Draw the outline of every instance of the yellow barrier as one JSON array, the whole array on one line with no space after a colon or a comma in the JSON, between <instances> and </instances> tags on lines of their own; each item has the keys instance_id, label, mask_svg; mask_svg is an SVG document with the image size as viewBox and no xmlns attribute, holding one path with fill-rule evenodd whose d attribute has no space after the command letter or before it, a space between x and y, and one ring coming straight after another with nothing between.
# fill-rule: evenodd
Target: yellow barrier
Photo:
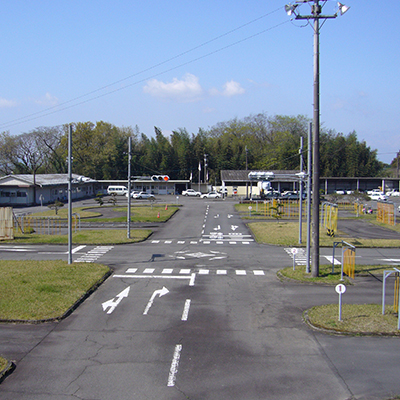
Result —
<instances>
[{"instance_id":1,"label":"yellow barrier","mask_svg":"<svg viewBox=\"0 0 400 400\"><path fill-rule=\"evenodd\" d=\"M354 279L355 273L355 250L351 248L347 248L343 253L343 262L342 260L343 266L343 272L348 276Z\"/></svg>"},{"instance_id":2,"label":"yellow barrier","mask_svg":"<svg viewBox=\"0 0 400 400\"><path fill-rule=\"evenodd\" d=\"M399 287L400 279L398 271L396 274L395 272L395 276L394 295L394 302L393 309L394 307L394 312L398 312L399 300Z\"/></svg>"},{"instance_id":3,"label":"yellow barrier","mask_svg":"<svg viewBox=\"0 0 400 400\"><path fill-rule=\"evenodd\" d=\"M394 226L395 224L395 207L393 203L388 203L378 202L377 205L377 221L380 222L390 225Z\"/></svg>"}]
</instances>

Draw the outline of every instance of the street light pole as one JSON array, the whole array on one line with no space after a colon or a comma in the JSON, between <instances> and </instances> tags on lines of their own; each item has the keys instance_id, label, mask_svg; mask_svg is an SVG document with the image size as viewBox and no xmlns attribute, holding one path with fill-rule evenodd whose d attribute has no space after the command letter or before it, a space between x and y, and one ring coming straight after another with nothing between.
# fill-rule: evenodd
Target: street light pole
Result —
<instances>
[{"instance_id":1,"label":"street light pole","mask_svg":"<svg viewBox=\"0 0 400 400\"><path fill-rule=\"evenodd\" d=\"M322 7L319 3L319 0L297 0L295 4L289 4L284 7L289 16L294 15L296 20L314 20L314 73L313 96L313 115L312 138L313 143L312 184L312 253L311 257L312 261L311 275L316 278L319 274L319 240L320 236L319 227L319 184L320 174L319 163L320 159L319 154L320 118L320 93L319 70L319 20L336 18L339 12L342 15L350 8L338 2L338 11L333 15L321 15ZM311 7L311 15L299 15L296 10L301 3L314 3Z\"/></svg>"}]
</instances>

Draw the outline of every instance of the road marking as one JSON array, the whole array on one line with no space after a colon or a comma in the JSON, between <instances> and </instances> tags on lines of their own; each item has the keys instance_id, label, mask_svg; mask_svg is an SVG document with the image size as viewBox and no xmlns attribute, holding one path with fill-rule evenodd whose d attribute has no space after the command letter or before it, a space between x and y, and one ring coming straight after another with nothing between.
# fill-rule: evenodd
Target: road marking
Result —
<instances>
[{"instance_id":1,"label":"road marking","mask_svg":"<svg viewBox=\"0 0 400 400\"><path fill-rule=\"evenodd\" d=\"M128 287L118 294L118 295L111 299L103 303L102 302L103 311L107 311L106 310L108 307L109 309L106 314L111 314L122 300L123 298L128 297L130 289L129 285Z\"/></svg>"},{"instance_id":2,"label":"road marking","mask_svg":"<svg viewBox=\"0 0 400 400\"><path fill-rule=\"evenodd\" d=\"M182 345L178 343L175 347L173 358L171 363L167 386L171 387L175 385L176 377L178 370L180 355L182 349Z\"/></svg>"},{"instance_id":3,"label":"road marking","mask_svg":"<svg viewBox=\"0 0 400 400\"><path fill-rule=\"evenodd\" d=\"M143 313L143 315L147 315L148 312L153 303L154 300L157 295L160 297L161 297L169 293L169 290L163 286L163 288L158 290L155 290L152 295Z\"/></svg>"},{"instance_id":4,"label":"road marking","mask_svg":"<svg viewBox=\"0 0 400 400\"><path fill-rule=\"evenodd\" d=\"M168 268L164 268L162 271L162 274L172 274L173 270L173 269Z\"/></svg>"},{"instance_id":5,"label":"road marking","mask_svg":"<svg viewBox=\"0 0 400 400\"><path fill-rule=\"evenodd\" d=\"M86 245L83 245L75 247L72 251L73 254L81 250L86 247Z\"/></svg>"},{"instance_id":6,"label":"road marking","mask_svg":"<svg viewBox=\"0 0 400 400\"><path fill-rule=\"evenodd\" d=\"M181 319L183 321L187 321L188 317L188 315L190 307L191 300L189 299L188 298L185 302L185 303Z\"/></svg>"},{"instance_id":7,"label":"road marking","mask_svg":"<svg viewBox=\"0 0 400 400\"><path fill-rule=\"evenodd\" d=\"M227 274L227 270L217 270L217 275L226 275Z\"/></svg>"},{"instance_id":8,"label":"road marking","mask_svg":"<svg viewBox=\"0 0 400 400\"><path fill-rule=\"evenodd\" d=\"M246 275L246 271L244 270L236 270L236 275Z\"/></svg>"},{"instance_id":9,"label":"road marking","mask_svg":"<svg viewBox=\"0 0 400 400\"><path fill-rule=\"evenodd\" d=\"M342 265L340 264L342 263L335 258L334 260L333 256L324 256L331 264L333 259L334 265Z\"/></svg>"}]
</instances>

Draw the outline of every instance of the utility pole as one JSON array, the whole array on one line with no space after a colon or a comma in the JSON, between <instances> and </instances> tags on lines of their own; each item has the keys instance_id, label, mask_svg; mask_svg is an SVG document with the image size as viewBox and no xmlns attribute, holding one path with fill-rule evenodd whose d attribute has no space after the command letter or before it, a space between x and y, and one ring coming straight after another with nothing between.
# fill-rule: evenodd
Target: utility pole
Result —
<instances>
[{"instance_id":1,"label":"utility pole","mask_svg":"<svg viewBox=\"0 0 400 400\"><path fill-rule=\"evenodd\" d=\"M72 125L69 125L68 144L68 264L72 264Z\"/></svg>"},{"instance_id":2,"label":"utility pole","mask_svg":"<svg viewBox=\"0 0 400 400\"><path fill-rule=\"evenodd\" d=\"M313 99L313 123L312 130L313 152L312 187L312 240L313 244L312 249L312 270L311 272L313 277L318 277L319 273L319 240L320 236L319 227L319 204L320 200L319 193L319 182L320 174L319 163L320 159L319 154L320 118L320 92L319 69L319 19L332 19L337 17L339 13L342 15L350 8L338 2L338 11L333 15L322 15L322 7L319 0L297 0L295 4L289 4L284 7L289 16L295 14L295 19L301 20L314 21L313 30L314 28L314 68ZM296 9L299 5L306 3L311 3L311 15L301 15L297 13Z\"/></svg>"},{"instance_id":3,"label":"utility pole","mask_svg":"<svg viewBox=\"0 0 400 400\"><path fill-rule=\"evenodd\" d=\"M132 140L131 135L128 139L128 199L127 220L127 238L130 239L130 235L131 209L131 169L132 149Z\"/></svg>"}]
</instances>

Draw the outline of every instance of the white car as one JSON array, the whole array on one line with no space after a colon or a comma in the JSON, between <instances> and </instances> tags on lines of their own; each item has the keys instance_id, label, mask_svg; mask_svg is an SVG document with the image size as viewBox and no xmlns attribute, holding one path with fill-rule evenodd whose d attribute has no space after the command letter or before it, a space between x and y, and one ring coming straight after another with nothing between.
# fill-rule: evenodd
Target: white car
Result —
<instances>
[{"instance_id":1,"label":"white car","mask_svg":"<svg viewBox=\"0 0 400 400\"><path fill-rule=\"evenodd\" d=\"M400 196L400 192L396 190L392 190L386 193L387 196L395 197L399 197Z\"/></svg>"},{"instance_id":2,"label":"white car","mask_svg":"<svg viewBox=\"0 0 400 400\"><path fill-rule=\"evenodd\" d=\"M374 193L370 195L369 196L371 200L376 200L385 201L387 200L387 196L383 194L378 193Z\"/></svg>"},{"instance_id":3,"label":"white car","mask_svg":"<svg viewBox=\"0 0 400 400\"><path fill-rule=\"evenodd\" d=\"M132 196L132 198L137 199L147 199L154 200L155 198L156 197L152 194L141 191L141 192L134 193Z\"/></svg>"},{"instance_id":4,"label":"white car","mask_svg":"<svg viewBox=\"0 0 400 400\"><path fill-rule=\"evenodd\" d=\"M133 199L134 195L140 193L137 191L131 191L131 196ZM128 197L128 193L127 192L125 196Z\"/></svg>"},{"instance_id":5,"label":"white car","mask_svg":"<svg viewBox=\"0 0 400 400\"><path fill-rule=\"evenodd\" d=\"M188 190L183 190L182 193L183 196L190 196L199 197L201 196L201 192L196 191L193 189L186 189Z\"/></svg>"},{"instance_id":6,"label":"white car","mask_svg":"<svg viewBox=\"0 0 400 400\"><path fill-rule=\"evenodd\" d=\"M368 190L367 193L368 195L379 194L384 195L384 193L379 189L375 189L371 190Z\"/></svg>"},{"instance_id":7,"label":"white car","mask_svg":"<svg viewBox=\"0 0 400 400\"><path fill-rule=\"evenodd\" d=\"M222 198L222 197L221 193L215 192L216 191L211 191L211 192L204 194L201 195L201 198Z\"/></svg>"}]
</instances>

